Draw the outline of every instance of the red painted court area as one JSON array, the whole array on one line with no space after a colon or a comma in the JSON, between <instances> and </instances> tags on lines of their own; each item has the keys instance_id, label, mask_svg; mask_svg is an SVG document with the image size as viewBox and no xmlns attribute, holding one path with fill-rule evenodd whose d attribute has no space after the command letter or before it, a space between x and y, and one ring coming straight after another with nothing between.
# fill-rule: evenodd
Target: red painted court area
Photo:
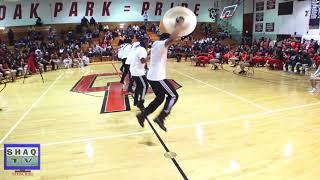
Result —
<instances>
[{"instance_id":1,"label":"red painted court area","mask_svg":"<svg viewBox=\"0 0 320 180\"><path fill-rule=\"evenodd\" d=\"M90 92L95 92L106 91L108 88L108 86L96 87L92 87L97 77L104 76L117 76L120 74L118 73L104 73L102 74L95 74L84 76L79 80L71 90L73 92L85 93Z\"/></svg>"},{"instance_id":2,"label":"red painted court area","mask_svg":"<svg viewBox=\"0 0 320 180\"><path fill-rule=\"evenodd\" d=\"M125 91L122 90L123 86L121 83L117 82L107 82L109 83L105 86L97 87L92 87L97 77L108 76L118 76L121 74L119 73L104 73L102 74L95 74L84 76L77 82L71 90L73 92L84 93L105 91L105 94L103 100L101 109L101 113L109 113L116 112L129 111L130 109L129 94ZM174 81L175 80L170 79L169 82L173 85L175 89L177 89L181 88L181 85ZM151 88L149 88L147 93L151 93L153 92ZM128 83L128 77L124 80Z\"/></svg>"},{"instance_id":3,"label":"red painted court area","mask_svg":"<svg viewBox=\"0 0 320 180\"><path fill-rule=\"evenodd\" d=\"M125 91L122 90L122 84L121 84L118 82L113 82L108 84L108 89L105 94L105 96L103 100L101 111L101 113L109 113L114 112L129 111L130 109L130 105L128 96L130 95ZM169 82L173 85L175 89L177 89L181 88L181 85L174 81L175 80L170 79ZM148 93L152 93L152 88L148 88Z\"/></svg>"},{"instance_id":4,"label":"red painted court area","mask_svg":"<svg viewBox=\"0 0 320 180\"><path fill-rule=\"evenodd\" d=\"M113 112L126 111L130 110L130 105L127 92L122 90L122 84L118 82L113 82L108 84L108 89L105 93L105 94L102 105L101 113L109 113Z\"/></svg>"}]
</instances>

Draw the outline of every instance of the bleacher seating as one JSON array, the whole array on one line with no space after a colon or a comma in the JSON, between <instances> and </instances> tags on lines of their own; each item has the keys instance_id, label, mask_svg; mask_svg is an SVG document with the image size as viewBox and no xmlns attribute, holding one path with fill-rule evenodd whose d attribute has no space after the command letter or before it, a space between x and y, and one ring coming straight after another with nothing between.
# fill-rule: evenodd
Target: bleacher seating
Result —
<instances>
[{"instance_id":1,"label":"bleacher seating","mask_svg":"<svg viewBox=\"0 0 320 180\"><path fill-rule=\"evenodd\" d=\"M38 27L34 27L36 31L41 32L44 36L45 42L50 28L54 28L57 33L63 32L62 31L66 32L70 30L74 30L78 24L56 24L54 25L45 25ZM141 26L144 23L140 22L129 22L131 23L102 23L103 26L107 24L111 30L118 28L119 29L126 29L129 24ZM30 26L24 26L22 27L10 27L13 31L15 35L16 40L22 37L26 37L28 33ZM95 38L89 43L82 44L81 49L84 51L88 51L90 47L94 44L100 44L103 38L104 33L100 33L99 37ZM192 35L194 40L200 39L206 36L203 25L199 24ZM111 45L115 51L119 48L118 44L121 37L117 36L114 40L111 41ZM113 57L100 57L98 58L92 58L91 61L93 62L97 62L113 60ZM7 41L7 34L9 27L4 30L0 31L0 39ZM184 40L178 44L187 47L192 47L192 41L188 40ZM153 32L148 32L151 41L155 41L159 39L158 35ZM213 27L214 33L218 29L214 24ZM230 44L230 40L226 40L226 43ZM133 42L137 41L137 39L133 39ZM231 44L235 44L233 40ZM94 28L89 26L88 28ZM150 22L151 24L155 22ZM12 46L8 48L13 48ZM157 24L159 23L154 23ZM59 40L62 41L64 40Z\"/></svg>"}]
</instances>

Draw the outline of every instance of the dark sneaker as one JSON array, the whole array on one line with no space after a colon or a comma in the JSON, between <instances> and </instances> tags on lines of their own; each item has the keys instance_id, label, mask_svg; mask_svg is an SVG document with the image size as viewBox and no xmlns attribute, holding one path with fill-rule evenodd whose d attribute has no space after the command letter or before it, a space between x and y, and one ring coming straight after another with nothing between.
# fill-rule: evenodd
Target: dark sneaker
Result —
<instances>
[{"instance_id":1,"label":"dark sneaker","mask_svg":"<svg viewBox=\"0 0 320 180\"><path fill-rule=\"evenodd\" d=\"M216 66L215 65L214 70L217 70L218 68L218 66Z\"/></svg>"},{"instance_id":2,"label":"dark sneaker","mask_svg":"<svg viewBox=\"0 0 320 180\"><path fill-rule=\"evenodd\" d=\"M246 71L243 70L238 73L240 74L245 74Z\"/></svg>"},{"instance_id":3,"label":"dark sneaker","mask_svg":"<svg viewBox=\"0 0 320 180\"><path fill-rule=\"evenodd\" d=\"M132 88L131 89L127 89L127 92L131 93L135 93L134 92Z\"/></svg>"},{"instance_id":4,"label":"dark sneaker","mask_svg":"<svg viewBox=\"0 0 320 180\"><path fill-rule=\"evenodd\" d=\"M144 103L140 101L137 103L137 107L141 110L144 110L145 108L143 104Z\"/></svg>"},{"instance_id":5,"label":"dark sneaker","mask_svg":"<svg viewBox=\"0 0 320 180\"><path fill-rule=\"evenodd\" d=\"M163 120L158 117L155 119L154 118L154 122L158 124L160 128L166 132L167 130L165 126L164 125L164 120Z\"/></svg>"},{"instance_id":6,"label":"dark sneaker","mask_svg":"<svg viewBox=\"0 0 320 180\"><path fill-rule=\"evenodd\" d=\"M141 127L144 127L144 124L145 118L142 113L138 113L136 116Z\"/></svg>"}]
</instances>

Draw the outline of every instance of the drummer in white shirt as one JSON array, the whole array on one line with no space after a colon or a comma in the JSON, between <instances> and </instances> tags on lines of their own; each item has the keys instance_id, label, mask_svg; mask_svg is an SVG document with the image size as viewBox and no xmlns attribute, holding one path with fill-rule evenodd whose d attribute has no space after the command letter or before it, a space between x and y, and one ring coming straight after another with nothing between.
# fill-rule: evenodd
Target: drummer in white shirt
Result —
<instances>
[{"instance_id":1,"label":"drummer in white shirt","mask_svg":"<svg viewBox=\"0 0 320 180\"><path fill-rule=\"evenodd\" d=\"M122 60L124 63L123 67L123 71L122 76L120 82L122 84L124 84L125 77L128 75L129 75L129 81L131 82L130 68L130 59L128 58L132 48L132 44L131 46L132 40L130 39L126 39L124 40L125 44L123 46L122 50L120 51Z\"/></svg>"},{"instance_id":2,"label":"drummer in white shirt","mask_svg":"<svg viewBox=\"0 0 320 180\"><path fill-rule=\"evenodd\" d=\"M146 71L145 66L146 68L147 51L146 49L148 45L149 41L149 39L144 37L139 38L139 43L132 45L134 46L131 51L132 57L130 64L130 71L134 81L136 83L136 87L134 97L134 105L142 109L146 94L149 86L148 81L146 77Z\"/></svg>"},{"instance_id":3,"label":"drummer in white shirt","mask_svg":"<svg viewBox=\"0 0 320 180\"><path fill-rule=\"evenodd\" d=\"M171 83L166 79L166 67L168 48L177 39L180 32L182 31L184 19L180 17L176 25L176 28L172 34L163 33L160 37L160 40L154 42L151 48L150 61L150 65L147 77L148 80L156 97L142 112L136 115L139 123L144 128L144 122L147 116L154 112L163 102L166 97L166 101L163 109L160 113L154 120L155 124L156 122L162 130L167 131L166 126L165 128L164 122L165 118L170 114L172 108L178 100L178 95L175 89Z\"/></svg>"},{"instance_id":4,"label":"drummer in white shirt","mask_svg":"<svg viewBox=\"0 0 320 180\"><path fill-rule=\"evenodd\" d=\"M130 68L131 70L130 66L131 68L131 63L135 57L134 51L134 47L138 46L140 44L139 40L138 42L134 42L131 46L130 51L128 53L127 58L125 58L124 70L123 74L127 72L125 71L129 71L127 73L129 81L128 87L127 88L125 83L121 83L123 84L123 89L126 89L127 92L131 92L132 94L134 92L132 88L133 87L134 79L133 80L132 76ZM122 77L123 78L125 78L124 74ZM124 80L125 79L121 80L124 81ZM127 68L129 69L126 69Z\"/></svg>"}]
</instances>

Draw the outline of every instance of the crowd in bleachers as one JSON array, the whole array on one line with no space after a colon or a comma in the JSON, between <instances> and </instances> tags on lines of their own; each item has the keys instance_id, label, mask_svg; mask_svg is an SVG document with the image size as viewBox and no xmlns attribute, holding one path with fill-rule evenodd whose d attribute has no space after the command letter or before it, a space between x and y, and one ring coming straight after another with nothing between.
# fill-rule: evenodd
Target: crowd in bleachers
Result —
<instances>
[{"instance_id":1,"label":"crowd in bleachers","mask_svg":"<svg viewBox=\"0 0 320 180\"><path fill-rule=\"evenodd\" d=\"M304 74L308 74L310 68L319 66L319 47L318 42L313 40L307 41L306 40L300 41L294 38L285 39L280 41L276 41L266 40L263 38L258 41L254 40L251 46L249 45L242 45L234 51L230 51L228 55L225 58L225 60L233 56L240 61L249 62L251 66L266 66L271 69L277 70L281 70L296 73Z\"/></svg>"},{"instance_id":2,"label":"crowd in bleachers","mask_svg":"<svg viewBox=\"0 0 320 180\"><path fill-rule=\"evenodd\" d=\"M63 32L59 34L52 29L49 30L46 39L44 34L35 30L34 27L30 27L26 37L21 37L15 41L12 37L12 30L9 29L8 38L11 43L1 42L0 51L0 72L0 80L6 79L15 81L16 77L28 74L33 74L41 71L47 71L49 68L53 70L63 67L69 68L76 65L80 67L88 65L89 61L84 52L80 49L81 45L81 41L75 35L76 33L72 30L66 33ZM9 47L7 46L13 44L14 46Z\"/></svg>"},{"instance_id":3,"label":"crowd in bleachers","mask_svg":"<svg viewBox=\"0 0 320 180\"><path fill-rule=\"evenodd\" d=\"M171 55L171 57L176 57L179 62L182 56L184 56L186 60L189 56L194 62L195 60L196 66L204 65L203 66L211 62L214 63L213 60L219 59L217 60L221 61L222 59L222 55L225 54L230 50L230 46L223 46L221 43L221 38L217 37L215 38L209 37L196 40L193 40L192 36L186 37L185 36L186 42L190 41L192 42L191 44L185 43L180 43L180 44L169 47L169 55ZM217 68L216 64L215 66L214 64L215 69Z\"/></svg>"},{"instance_id":4,"label":"crowd in bleachers","mask_svg":"<svg viewBox=\"0 0 320 180\"><path fill-rule=\"evenodd\" d=\"M201 40L194 41L192 48L193 53L196 57L196 66L202 65L205 66L206 64L211 62L214 63L214 60L218 60L221 61L222 55L223 54L229 50L228 48L230 48L228 46L224 46L221 44L221 40L218 38L214 38L208 37L210 38L199 39ZM217 67L215 64L215 69L217 69Z\"/></svg>"},{"instance_id":5,"label":"crowd in bleachers","mask_svg":"<svg viewBox=\"0 0 320 180\"><path fill-rule=\"evenodd\" d=\"M114 57L117 53L111 42L117 37L120 39L118 45L123 44L126 39L138 39L142 36L148 36L146 26L130 25L125 29L110 29L108 25L103 25L95 22L92 17L89 21L84 17L81 21L81 23L73 28L59 32L54 28L50 28L46 34L41 33L31 26L29 27L27 36L16 39L13 31L9 28L8 35L8 43L0 40L0 81L6 78L14 81L16 77L34 73L62 68L80 67L87 66L91 57L109 56ZM320 50L318 42L311 40L310 41L291 38L278 41L263 38L256 40L249 44L247 43L237 46L223 45L222 40L225 38L209 32L210 25L205 27L207 37L195 40L192 35L183 38L181 43L170 46L168 56L177 58L177 61L181 61L182 57L188 58L189 56L195 62L196 66L204 66L209 63L213 64L214 69L218 69L218 64L230 63L235 67L239 65L241 74L245 73L245 67L255 67L266 66L271 69L276 70L281 70L292 73L309 74L309 70L317 68L320 64ZM152 24L149 30L155 33L159 33L159 25ZM84 44L90 44L85 49L80 47ZM92 40L99 38L98 42Z\"/></svg>"},{"instance_id":6,"label":"crowd in bleachers","mask_svg":"<svg viewBox=\"0 0 320 180\"><path fill-rule=\"evenodd\" d=\"M159 26L160 25L152 24L150 29L151 31L152 32L153 32L158 35L160 35L161 34Z\"/></svg>"},{"instance_id":7,"label":"crowd in bleachers","mask_svg":"<svg viewBox=\"0 0 320 180\"><path fill-rule=\"evenodd\" d=\"M294 38L290 38L279 41L273 41L269 39L262 38L258 40L253 40L252 44L243 44L238 46L232 47L229 45L226 46L221 43L222 38L218 37L214 38L209 37L193 41L191 48L180 45L176 45L169 48L169 52L171 52L172 56L177 58L178 62L183 53L186 58L189 56L196 66L204 65L210 63L215 70L218 69L218 64L226 64L230 63L234 67L240 66L239 74L244 74L252 67L258 67L265 66L272 70L282 70L289 73L310 75L310 70L317 70L310 76L311 88L310 92L313 93L317 92L316 85L318 80L320 82L320 53L319 42L312 39L310 40L302 40Z\"/></svg>"},{"instance_id":8,"label":"crowd in bleachers","mask_svg":"<svg viewBox=\"0 0 320 180\"><path fill-rule=\"evenodd\" d=\"M172 46L170 50L174 54L179 57L181 52L188 56L192 56L193 60L197 66L202 65L204 66L209 63L213 64L215 63L231 63L234 67L240 64L241 68L240 74L245 73L244 66L256 66L254 67L266 66L271 69L276 70L281 70L294 73L307 74L311 68L317 68L320 63L320 51L318 42L311 40L309 41L305 40L301 41L294 38L285 39L280 41L273 41L269 39L262 38L258 40L254 40L251 44L243 44L232 48L230 45L222 45L220 37L209 37L197 40L193 40L192 47L185 47L180 45ZM213 66L217 69L216 65Z\"/></svg>"},{"instance_id":9,"label":"crowd in bleachers","mask_svg":"<svg viewBox=\"0 0 320 180\"><path fill-rule=\"evenodd\" d=\"M126 29L109 29L108 25L103 25L95 22L94 17L88 20L84 17L81 21L81 23L73 28L59 32L51 26L46 34L36 30L34 26L30 26L28 29L27 35L16 39L14 33L11 28L8 31L8 42L0 41L0 82L7 80L14 81L17 77L21 77L27 74L33 74L50 70L55 70L61 68L67 68L88 66L90 57L111 56L116 55L116 52L111 43L116 37L120 37L119 45L123 43L124 39L136 39L146 34L146 26L129 25ZM90 44L85 48L80 48L85 44ZM92 40L98 38L98 42Z\"/></svg>"}]
</instances>

